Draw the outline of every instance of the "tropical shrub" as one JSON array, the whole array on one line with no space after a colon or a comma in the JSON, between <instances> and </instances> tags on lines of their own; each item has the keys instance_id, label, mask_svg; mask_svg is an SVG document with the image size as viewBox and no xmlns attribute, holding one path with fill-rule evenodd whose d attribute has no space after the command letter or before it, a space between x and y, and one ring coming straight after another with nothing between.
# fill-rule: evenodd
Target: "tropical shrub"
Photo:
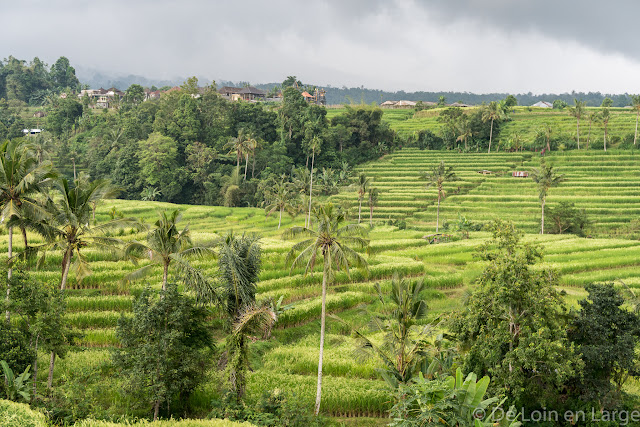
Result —
<instances>
[{"instance_id":1,"label":"tropical shrub","mask_svg":"<svg viewBox=\"0 0 640 427\"><path fill-rule=\"evenodd\" d=\"M546 223L546 231L552 234L563 234L566 232L582 236L586 235L586 229L590 222L584 209L576 209L574 203L566 202L561 202L549 210L548 216L550 221Z\"/></svg>"},{"instance_id":2,"label":"tropical shrub","mask_svg":"<svg viewBox=\"0 0 640 427\"><path fill-rule=\"evenodd\" d=\"M414 382L401 385L397 392L396 402L390 412L390 416L393 420L390 426L400 427L421 426L456 426L461 427L474 426L479 427L501 425L515 427L522 425L517 419L519 415L513 407L505 412L501 407L505 400L498 397L484 398L491 379L486 375L478 381L476 373L471 373L463 380L462 370L458 368L454 376L431 380L426 379L421 372Z\"/></svg>"},{"instance_id":3,"label":"tropical shrub","mask_svg":"<svg viewBox=\"0 0 640 427\"><path fill-rule=\"evenodd\" d=\"M625 301L619 290L610 284L591 284L585 287L589 296L579 302L581 309L569 326L569 338L575 345L585 365L583 376L575 379L575 392L584 399L615 403L619 402L622 387L628 378L640 376L640 365L635 350L640 342L640 316L622 307Z\"/></svg>"},{"instance_id":4,"label":"tropical shrub","mask_svg":"<svg viewBox=\"0 0 640 427\"><path fill-rule=\"evenodd\" d=\"M531 268L543 257L540 248L528 243L520 243L523 234L517 231L512 223L496 220L487 227L494 237L481 246L477 256L488 263L477 281L477 289L465 302L464 310L454 315L451 329L467 351L464 367L467 371L492 376L495 382L494 391L504 392L520 407L537 408L557 403L569 379L579 374L582 364L573 346L567 338L565 321L567 310L556 288L559 284L557 275L552 269L537 269Z\"/></svg>"},{"instance_id":5,"label":"tropical shrub","mask_svg":"<svg viewBox=\"0 0 640 427\"><path fill-rule=\"evenodd\" d=\"M203 379L209 356L204 350L214 348L210 329L206 326L207 312L202 306L196 306L195 301L178 293L177 286L171 283L156 300L148 288L135 300L133 318L121 316L116 333L122 344L122 348L114 352L114 362L123 372L129 390L153 407L154 420L158 418L160 406L165 405L168 414L171 404L185 402L190 394Z\"/></svg>"},{"instance_id":6,"label":"tropical shrub","mask_svg":"<svg viewBox=\"0 0 640 427\"><path fill-rule=\"evenodd\" d=\"M323 416L314 416L309 409L293 394L288 394L279 389L265 391L255 405L249 405L242 402L238 402L234 393L228 393L220 400L212 401L213 409L208 416L212 418L222 418L234 421L247 421L253 425L278 427L282 426L297 427L308 427L321 426L326 424Z\"/></svg>"}]
</instances>

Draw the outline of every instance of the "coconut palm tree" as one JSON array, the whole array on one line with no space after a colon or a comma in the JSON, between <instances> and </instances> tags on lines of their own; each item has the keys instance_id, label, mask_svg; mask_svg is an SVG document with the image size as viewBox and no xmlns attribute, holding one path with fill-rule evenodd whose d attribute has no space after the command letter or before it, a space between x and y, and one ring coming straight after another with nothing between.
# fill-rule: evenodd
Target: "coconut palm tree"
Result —
<instances>
[{"instance_id":1,"label":"coconut palm tree","mask_svg":"<svg viewBox=\"0 0 640 427\"><path fill-rule=\"evenodd\" d=\"M578 99L574 99L574 107L570 107L569 114L577 119L577 144L579 150L580 148L580 119L584 116L586 107L586 101L579 101Z\"/></svg>"},{"instance_id":2,"label":"coconut palm tree","mask_svg":"<svg viewBox=\"0 0 640 427\"><path fill-rule=\"evenodd\" d=\"M554 169L552 165L547 165L542 161L540 168L535 168L532 170L531 177L538 186L539 197L541 201L541 234L544 234L544 218L546 199L550 188L556 187L565 180L565 176L557 173Z\"/></svg>"},{"instance_id":3,"label":"coconut palm tree","mask_svg":"<svg viewBox=\"0 0 640 427\"><path fill-rule=\"evenodd\" d=\"M49 150L52 144L52 139L47 132L38 134L33 141L33 149L34 153L38 160L38 163L41 163L46 160L50 160Z\"/></svg>"},{"instance_id":4,"label":"coconut palm tree","mask_svg":"<svg viewBox=\"0 0 640 427\"><path fill-rule=\"evenodd\" d=\"M597 111L594 111L589 114L588 115L589 122L588 135L586 149L588 150L590 142L591 128L593 123L597 123L599 120L599 115Z\"/></svg>"},{"instance_id":5,"label":"coconut palm tree","mask_svg":"<svg viewBox=\"0 0 640 427\"><path fill-rule=\"evenodd\" d=\"M485 123L489 121L491 122L490 134L490 138L488 150L488 153L490 153L492 141L493 126L495 120L500 120L504 118L504 113L502 109L498 103L493 101L486 106L482 115L482 119Z\"/></svg>"},{"instance_id":6,"label":"coconut palm tree","mask_svg":"<svg viewBox=\"0 0 640 427\"><path fill-rule=\"evenodd\" d=\"M277 320L277 314L273 309L270 301L263 301L258 303L254 302L243 305L233 320L232 328L232 332L227 338L226 346L228 353L227 371L229 378L229 384L236 398L236 403L240 403L245 391L246 383L246 372L249 368L249 348L247 344L250 335L260 334L264 338L268 338L273 327Z\"/></svg>"},{"instance_id":7,"label":"coconut palm tree","mask_svg":"<svg viewBox=\"0 0 640 427\"><path fill-rule=\"evenodd\" d=\"M279 181L275 181L266 192L267 193L265 197L266 203L265 210L267 217L277 211L279 212L279 217L278 230L280 229L283 211L285 211L294 217L296 213L296 209L294 205L294 201L297 195L291 187L290 183L284 181L284 177Z\"/></svg>"},{"instance_id":8,"label":"coconut palm tree","mask_svg":"<svg viewBox=\"0 0 640 427\"><path fill-rule=\"evenodd\" d=\"M377 204L379 199L379 192L377 188L370 188L369 191L369 198L368 198L370 213L370 227L374 226L372 220L373 216L373 212L374 208Z\"/></svg>"},{"instance_id":9,"label":"coconut palm tree","mask_svg":"<svg viewBox=\"0 0 640 427\"><path fill-rule=\"evenodd\" d=\"M371 339L361 331L353 330L358 343L358 351L367 356L375 354L383 361L384 367L379 370L383 378L392 389L397 389L400 384L406 384L421 371L426 374L429 364L431 343L425 338L435 330L432 325L419 325L427 316L427 302L420 296L425 289L425 280L400 279L398 273L394 272L391 284L390 301L386 301L388 293L382 291L379 283L373 285L382 308L380 312L369 313L371 317L370 324L374 332L381 332L385 340L380 344L375 340ZM330 315L335 319L350 327L349 325L337 316Z\"/></svg>"},{"instance_id":10,"label":"coconut palm tree","mask_svg":"<svg viewBox=\"0 0 640 427\"><path fill-rule=\"evenodd\" d=\"M47 199L45 206L47 216L42 220L34 220L29 222L29 228L45 237L45 243L33 248L41 253L38 265L42 265L48 252L54 250L63 252L60 290L65 291L70 269L74 269L76 280L80 282L91 273L88 262L83 253L84 248L93 247L114 253L120 252L122 242L117 239L105 236L104 232L130 224L136 223L134 219L117 219L95 226L91 226L92 203L107 198L115 197L115 190L107 180L98 180L91 182L81 177L70 186L68 180L63 178L53 182L54 197ZM48 385L50 389L52 385L54 364L56 354L51 352Z\"/></svg>"},{"instance_id":11,"label":"coconut palm tree","mask_svg":"<svg viewBox=\"0 0 640 427\"><path fill-rule=\"evenodd\" d=\"M223 176L221 179L221 188L220 193L223 197L223 202L224 206L229 207L235 207L239 203L243 193L241 192L242 179L241 175L238 174L238 170L236 169L228 176Z\"/></svg>"},{"instance_id":12,"label":"coconut palm tree","mask_svg":"<svg viewBox=\"0 0 640 427\"><path fill-rule=\"evenodd\" d=\"M2 222L6 221L8 233L8 258L10 263L13 255L13 229L15 225L20 228L24 240L25 250L29 247L24 220L41 220L46 214L41 204L36 200L37 196L55 175L50 161L45 161L40 163L32 145L14 140L6 141L0 145L0 205L2 209ZM10 297L10 287L8 282L7 291L7 302ZM12 269L9 264L8 273L8 280L12 275ZM8 310L6 314L7 321L11 320Z\"/></svg>"},{"instance_id":13,"label":"coconut palm tree","mask_svg":"<svg viewBox=\"0 0 640 427\"><path fill-rule=\"evenodd\" d=\"M44 207L48 215L43 221L33 221L29 223L29 227L40 234L45 238L45 244L33 248L40 252L41 256L38 262L40 265L44 262L46 254L52 250L61 250L63 254L61 286L61 290L65 290L69 271L72 267L79 281L91 273L88 263L81 250L86 247L92 246L112 252L119 252L121 241L104 235L107 231L136 223L135 219L129 218L120 218L95 226L91 226L92 202L114 197L118 191L106 180L98 180L90 182L81 176L70 185L66 178L62 178L53 182L54 197L48 199Z\"/></svg>"},{"instance_id":14,"label":"coconut palm tree","mask_svg":"<svg viewBox=\"0 0 640 427\"><path fill-rule=\"evenodd\" d=\"M320 152L320 146L321 140L315 135L311 140L309 144L309 148L312 152L312 159L310 176L309 195L309 203L308 212L307 225L310 226L311 222L312 200L313 178L315 154Z\"/></svg>"},{"instance_id":15,"label":"coconut palm tree","mask_svg":"<svg viewBox=\"0 0 640 427\"><path fill-rule=\"evenodd\" d=\"M610 118L610 110L607 108L603 108L600 115L600 119L604 127L604 135L603 139L604 149L605 153L607 150L607 143L608 125Z\"/></svg>"},{"instance_id":16,"label":"coconut palm tree","mask_svg":"<svg viewBox=\"0 0 640 427\"><path fill-rule=\"evenodd\" d=\"M638 119L640 115L640 95L631 95L632 103L633 103L633 107L636 111L636 121L634 137L634 145L636 145L638 130Z\"/></svg>"},{"instance_id":17,"label":"coconut palm tree","mask_svg":"<svg viewBox=\"0 0 640 427\"><path fill-rule=\"evenodd\" d=\"M250 154L255 156L255 152L257 148L258 144L257 140L251 135L247 135L247 136L244 142L245 166L244 176L243 181L246 181L248 169L248 163Z\"/></svg>"},{"instance_id":18,"label":"coconut palm tree","mask_svg":"<svg viewBox=\"0 0 640 427\"><path fill-rule=\"evenodd\" d=\"M337 194L339 191L338 183L336 178L336 174L332 168L326 168L322 167L322 173L319 175L320 189L321 194L328 195Z\"/></svg>"},{"instance_id":19,"label":"coconut palm tree","mask_svg":"<svg viewBox=\"0 0 640 427\"><path fill-rule=\"evenodd\" d=\"M295 190L297 192L300 194L307 194L309 189L310 181L310 171L303 167L299 167L292 170L291 176L292 178L292 183Z\"/></svg>"},{"instance_id":20,"label":"coconut palm tree","mask_svg":"<svg viewBox=\"0 0 640 427\"><path fill-rule=\"evenodd\" d=\"M318 255L322 256L323 270L321 315L320 344L316 401L314 413L318 414L320 409L322 380L322 370L326 315L326 295L328 285L332 282L335 271L345 270L348 275L351 267L368 267L365 258L353 249L368 249L369 241L365 239L366 230L358 224L344 224L345 220L344 212L334 208L330 202L316 209L316 216L317 228L313 230L305 227L293 227L284 233L283 238L292 238L303 236L308 238L293 245L287 256L286 262L291 265L291 270L303 266L305 275L312 271L318 261Z\"/></svg>"},{"instance_id":21,"label":"coconut palm tree","mask_svg":"<svg viewBox=\"0 0 640 427\"><path fill-rule=\"evenodd\" d=\"M468 138L472 136L472 130L468 116L464 114L460 116L460 117L456 127L458 135L455 142L464 142L465 150L468 150Z\"/></svg>"},{"instance_id":22,"label":"coconut palm tree","mask_svg":"<svg viewBox=\"0 0 640 427\"><path fill-rule=\"evenodd\" d=\"M551 150L550 143L550 139L553 132L553 129L551 125L547 123L544 123L542 127L538 130L536 135L536 139L540 138L546 142L546 151L550 152Z\"/></svg>"},{"instance_id":23,"label":"coconut palm tree","mask_svg":"<svg viewBox=\"0 0 640 427\"><path fill-rule=\"evenodd\" d=\"M249 366L247 339L249 333L260 331L265 338L277 319L270 302L257 304L255 299L256 287L261 267L261 249L258 236L244 234L238 238L231 230L226 236L218 241L216 245L218 254L218 268L220 280L226 296L225 308L228 318L232 324L233 333L227 337L227 346L228 356L227 369L229 377L229 383L238 403L241 401L245 388L245 373Z\"/></svg>"},{"instance_id":24,"label":"coconut palm tree","mask_svg":"<svg viewBox=\"0 0 640 427\"><path fill-rule=\"evenodd\" d=\"M236 172L239 177L240 171L240 161L243 156L248 156L249 151L249 140L251 139L243 130L239 130L237 136L232 138L225 144L223 148L229 149L229 154L235 153L237 161ZM245 180L246 178L246 166L245 168Z\"/></svg>"},{"instance_id":25,"label":"coconut palm tree","mask_svg":"<svg viewBox=\"0 0 640 427\"><path fill-rule=\"evenodd\" d=\"M255 169L256 163L256 154L260 149L264 143L265 142L261 139L253 139L253 142L251 147L252 163L252 170L251 177L254 178Z\"/></svg>"},{"instance_id":26,"label":"coconut palm tree","mask_svg":"<svg viewBox=\"0 0 640 427\"><path fill-rule=\"evenodd\" d=\"M226 309L228 314L235 319L244 305L255 303L256 284L258 280L261 267L261 251L259 235L243 235L239 237L235 236L233 231L229 231L225 237L218 240L216 245L218 260L219 276L226 293Z\"/></svg>"},{"instance_id":27,"label":"coconut palm tree","mask_svg":"<svg viewBox=\"0 0 640 427\"><path fill-rule=\"evenodd\" d=\"M163 267L162 290L166 290L169 267L172 263L176 266L181 279L188 288L194 290L199 300L209 300L214 298L215 291L207 278L200 270L192 266L188 261L188 257L202 257L214 254L210 248L202 246L193 246L188 225L179 231L178 225L182 216L177 209L170 212L165 211L159 212L159 219L154 223L155 227L147 231L146 244L138 241L130 242L125 249L125 254L135 263L142 259L147 259L152 262L127 275L123 280L130 281L139 279L149 274L157 264Z\"/></svg>"},{"instance_id":28,"label":"coconut palm tree","mask_svg":"<svg viewBox=\"0 0 640 427\"><path fill-rule=\"evenodd\" d=\"M512 146L515 150L517 152L518 150L522 151L523 147L523 143L522 136L520 132L514 132L512 138L511 137L512 142Z\"/></svg>"},{"instance_id":29,"label":"coconut palm tree","mask_svg":"<svg viewBox=\"0 0 640 427\"><path fill-rule=\"evenodd\" d=\"M361 212L362 202L369 188L370 180L364 173L360 173L358 177L358 181L356 182L359 205L358 216L358 223L361 223Z\"/></svg>"},{"instance_id":30,"label":"coconut palm tree","mask_svg":"<svg viewBox=\"0 0 640 427\"><path fill-rule=\"evenodd\" d=\"M341 164L340 169L338 172L338 182L340 185L344 185L348 182L351 175L351 169L348 163L349 162L343 161Z\"/></svg>"},{"instance_id":31,"label":"coconut palm tree","mask_svg":"<svg viewBox=\"0 0 640 427\"><path fill-rule=\"evenodd\" d=\"M420 177L420 179L429 181L426 186L427 188L435 186L438 192L437 205L436 233L439 233L439 211L441 200L447 195L443 188L445 182L454 181L458 179L454 172L452 167L445 168L445 162L441 161L440 165L433 168L431 172L424 172Z\"/></svg>"}]
</instances>

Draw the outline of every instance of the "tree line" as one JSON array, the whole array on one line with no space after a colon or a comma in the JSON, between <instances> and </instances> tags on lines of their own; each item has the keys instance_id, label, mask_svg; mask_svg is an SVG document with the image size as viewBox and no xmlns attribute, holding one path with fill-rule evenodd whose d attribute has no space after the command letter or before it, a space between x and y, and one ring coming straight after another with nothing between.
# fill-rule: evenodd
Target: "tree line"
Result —
<instances>
[{"instance_id":1,"label":"tree line","mask_svg":"<svg viewBox=\"0 0 640 427\"><path fill-rule=\"evenodd\" d=\"M48 98L59 94L64 91L75 92L80 91L80 83L75 74L75 70L66 57L61 57L50 67L37 57L29 62L10 56L0 62L0 99L4 98L7 101L20 101L35 106L40 106L45 104Z\"/></svg>"},{"instance_id":2,"label":"tree line","mask_svg":"<svg viewBox=\"0 0 640 427\"><path fill-rule=\"evenodd\" d=\"M143 87L132 85L113 110L101 112L90 107L88 99L55 98L46 109L45 132L33 141L42 152L48 152L60 171L70 178L76 169L83 170L94 179L109 179L122 189L121 197L132 199L141 198L179 203L237 206L258 206L264 202L263 194L259 191L261 182L291 173L296 167L338 169L346 162L350 166L379 157L393 149L397 143L395 134L382 119L382 111L378 108L363 106L352 108L328 120L326 108L306 102L298 88L291 86L284 88L282 102L276 105L227 101L217 93L215 85L199 88L196 78L189 80L177 90L168 91L158 100L144 101ZM21 137L23 124L5 103L4 116L0 113L0 122L7 117L4 136L11 138Z\"/></svg>"},{"instance_id":3,"label":"tree line","mask_svg":"<svg viewBox=\"0 0 640 427\"><path fill-rule=\"evenodd\" d=\"M600 148L605 151L615 142L619 148L633 148L637 145L638 133L638 123L640 116L640 95L629 95L631 105L636 114L635 131L622 137L613 137L608 133L613 101L609 98L604 99L599 109L587 109L587 101L574 98L572 107L564 102L554 102L553 108L564 111L570 116L576 119L576 133L570 136L562 135L549 123L543 123L537 128L533 139L527 141L520 132L515 132L507 138L498 140L503 123L511 120L512 108L518 104L518 100L510 94L503 100L491 102L470 110L457 107L449 107L439 112L437 119L442 125L437 133L426 128L404 137L404 143L409 146L415 146L421 149L455 149L461 152L486 150L490 153L494 142L493 149L511 151L536 150L543 154L558 149L579 149ZM604 131L602 140L592 139L592 129L599 125ZM419 111L424 107L417 107L415 111Z\"/></svg>"}]
</instances>

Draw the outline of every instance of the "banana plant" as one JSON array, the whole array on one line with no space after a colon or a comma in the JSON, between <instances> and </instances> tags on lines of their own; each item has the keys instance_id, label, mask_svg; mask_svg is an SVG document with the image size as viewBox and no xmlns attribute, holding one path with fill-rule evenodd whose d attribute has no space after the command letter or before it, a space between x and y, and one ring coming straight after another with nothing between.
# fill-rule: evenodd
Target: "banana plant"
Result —
<instances>
[{"instance_id":1,"label":"banana plant","mask_svg":"<svg viewBox=\"0 0 640 427\"><path fill-rule=\"evenodd\" d=\"M520 418L512 406L507 412L501 409L506 399L485 396L491 379L486 375L478 381L476 373L471 373L464 377L459 367L454 376L448 376L442 379L428 380L421 371L412 382L400 385L398 392L398 399L391 411L392 426L452 425L462 427L487 427L491 426L512 427L519 427L522 423L516 420Z\"/></svg>"},{"instance_id":2,"label":"banana plant","mask_svg":"<svg viewBox=\"0 0 640 427\"><path fill-rule=\"evenodd\" d=\"M31 398L29 388L30 388L29 379L31 375L30 371L31 365L28 366L22 374L15 376L14 372L8 365L6 361L2 360L0 364L2 368L5 379L4 383L5 387L6 395L9 400L16 401L18 400L18 396L22 397L25 401L29 402Z\"/></svg>"}]
</instances>

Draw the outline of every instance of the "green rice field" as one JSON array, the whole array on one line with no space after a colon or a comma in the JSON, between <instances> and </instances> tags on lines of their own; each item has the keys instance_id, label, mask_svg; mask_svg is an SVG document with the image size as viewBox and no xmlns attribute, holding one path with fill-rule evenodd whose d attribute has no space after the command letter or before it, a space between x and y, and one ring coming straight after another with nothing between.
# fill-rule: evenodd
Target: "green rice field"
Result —
<instances>
[{"instance_id":1,"label":"green rice field","mask_svg":"<svg viewBox=\"0 0 640 427\"><path fill-rule=\"evenodd\" d=\"M576 133L576 119L569 114L568 108L561 110L543 108L518 106L509 115L510 120L503 122L497 142L510 139L517 132L524 143L533 141L539 129L546 125L553 127L553 136L564 138L568 140L574 137ZM438 135L442 124L437 118L444 108L436 108L417 112L413 109L384 109L383 120L389 123L390 127L402 136L412 135L422 130L430 130ZM634 132L635 128L636 112L630 108L610 108L610 118L607 131L609 136L623 138L628 134ZM596 122L589 123L588 115L601 111L601 108L588 107L585 114L580 123L580 136L582 144L586 144L588 138L591 144L599 143L601 148L604 134L603 124ZM345 111L344 108L327 109L327 115L329 119ZM463 110L467 113L473 113L478 107L470 107Z\"/></svg>"},{"instance_id":2,"label":"green rice field","mask_svg":"<svg viewBox=\"0 0 640 427\"><path fill-rule=\"evenodd\" d=\"M627 238L630 228L640 212L640 154L618 151L553 153L545 159L567 175L567 181L549 192L549 206L568 200L585 209L593 222L587 239L568 235L539 235L540 206L535 186L531 179L511 177L512 171L527 171L540 164L541 156L528 153L463 154L406 149L360 167L380 191L380 203L374 212L368 272L353 269L350 276L340 272L327 297L327 309L356 326L364 326L368 319L361 314L361 304L376 305L373 284L379 281L386 290L394 272L415 279L424 277L431 320L459 308L464 294L470 289L484 266L472 254L489 235L484 232L472 232L469 239L460 239L453 230L454 242L431 244L423 237L435 231L435 192L418 179L420 173L443 161L454 169L460 180L446 184L447 196L442 202L441 221L452 223L461 215L474 222L486 222L496 218L511 220L527 233L526 239L544 246L545 263L562 273L561 286L571 307L587 294L582 288L588 283L622 280L631 287L640 288L640 240ZM208 244L228 230L262 235L263 261L257 299L284 296L284 303L294 303L294 309L283 313L271 340L253 343L252 370L248 382L248 400L257 400L264 391L279 388L293 392L301 402L313 406L317 368L321 272L320 267L306 278L300 270L289 271L285 264L285 255L294 242L281 239L282 230L303 223L303 218L283 218L283 229L277 230L278 217L266 218L262 209L177 205L153 202L111 200L98 206L97 222L109 220L108 212L113 206L126 217L140 218L152 223L159 209L180 209L196 244ZM128 405L117 378L111 375L110 349L118 345L114 330L120 316L130 316L133 296L147 283L159 289L162 273L159 267L145 282L123 283L121 279L137 266L116 256L88 248L84 255L91 261L92 275L80 282L71 273L69 279L67 320L82 335L76 348L56 365L55 382L72 381L83 383L85 393L113 413ZM322 410L334 417L383 417L392 404L384 384L377 374L378 361L353 358L354 342L343 325L329 319L324 366ZM217 396L222 373L212 371L206 383L191 397L195 406L205 408ZM33 274L43 283L59 284L61 254L51 254L42 268ZM352 221L357 215L357 191L347 188L330 199L350 208ZM113 234L125 241L144 238L144 234L128 228ZM214 259L194 261L211 277L216 275L217 263ZM7 234L0 238L0 253L7 254ZM388 223L404 219L406 230ZM364 223L369 222L369 209L363 205ZM638 393L640 387L632 381L628 390ZM47 355L42 353L40 363L46 367ZM17 237L14 250L20 250L22 242ZM29 235L35 245L39 238Z\"/></svg>"}]
</instances>

